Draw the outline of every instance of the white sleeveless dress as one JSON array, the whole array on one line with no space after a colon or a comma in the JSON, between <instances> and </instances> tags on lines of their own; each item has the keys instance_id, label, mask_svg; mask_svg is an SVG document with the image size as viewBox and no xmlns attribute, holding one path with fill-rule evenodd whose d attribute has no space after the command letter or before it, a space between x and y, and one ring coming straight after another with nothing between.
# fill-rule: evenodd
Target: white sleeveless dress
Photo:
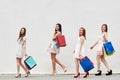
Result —
<instances>
[{"instance_id":1,"label":"white sleeveless dress","mask_svg":"<svg viewBox=\"0 0 120 80\"><path fill-rule=\"evenodd\" d=\"M79 37L77 41L77 43L75 49L74 58L80 58L79 54L80 46L80 41L81 37ZM85 56L85 53L84 44L83 42L81 53L82 56ZM85 41L84 40L84 42L85 42Z\"/></svg>"},{"instance_id":2,"label":"white sleeveless dress","mask_svg":"<svg viewBox=\"0 0 120 80\"><path fill-rule=\"evenodd\" d=\"M101 34L98 38L98 44L96 46L96 54L99 55L103 55L103 53L102 49L103 45L105 42L104 37L105 33Z\"/></svg>"},{"instance_id":3,"label":"white sleeveless dress","mask_svg":"<svg viewBox=\"0 0 120 80\"><path fill-rule=\"evenodd\" d=\"M16 54L16 58L23 58L24 54L24 43L26 40L25 36L22 40L18 40L18 53Z\"/></svg>"}]
</instances>

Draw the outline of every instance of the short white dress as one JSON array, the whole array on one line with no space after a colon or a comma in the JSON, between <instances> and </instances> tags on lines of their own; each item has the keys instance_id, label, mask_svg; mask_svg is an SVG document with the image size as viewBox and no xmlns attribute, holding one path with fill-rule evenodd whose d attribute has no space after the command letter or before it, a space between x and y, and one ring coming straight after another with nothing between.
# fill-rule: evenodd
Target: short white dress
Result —
<instances>
[{"instance_id":1,"label":"short white dress","mask_svg":"<svg viewBox=\"0 0 120 80\"><path fill-rule=\"evenodd\" d=\"M24 54L24 43L26 40L26 38L24 36L22 40L19 39L18 42L18 51L16 55L16 58L23 58Z\"/></svg>"},{"instance_id":2,"label":"short white dress","mask_svg":"<svg viewBox=\"0 0 120 80\"><path fill-rule=\"evenodd\" d=\"M58 45L56 41L57 40L55 40L51 42L49 46L47 51L50 53L57 54L61 53L60 52L60 47L58 47Z\"/></svg>"},{"instance_id":3,"label":"short white dress","mask_svg":"<svg viewBox=\"0 0 120 80\"><path fill-rule=\"evenodd\" d=\"M99 55L103 55L103 50L102 52L103 45L105 42L104 37L105 33L101 34L98 38L98 44L96 46L96 54ZM107 39L107 36L106 37Z\"/></svg>"},{"instance_id":4,"label":"short white dress","mask_svg":"<svg viewBox=\"0 0 120 80\"><path fill-rule=\"evenodd\" d=\"M80 36L77 40L77 43L75 49L74 58L78 58L79 59L80 58L79 54L80 46L80 42L81 38ZM82 56L85 56L85 53L84 44L83 42L81 53ZM85 41L84 40L84 42L85 42Z\"/></svg>"}]
</instances>

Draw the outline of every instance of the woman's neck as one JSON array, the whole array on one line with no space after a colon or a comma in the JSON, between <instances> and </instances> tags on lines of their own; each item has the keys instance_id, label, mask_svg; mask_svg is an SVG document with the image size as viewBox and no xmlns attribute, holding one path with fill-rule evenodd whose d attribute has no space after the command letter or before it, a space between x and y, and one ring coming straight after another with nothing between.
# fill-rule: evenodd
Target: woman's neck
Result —
<instances>
[{"instance_id":1,"label":"woman's neck","mask_svg":"<svg viewBox=\"0 0 120 80\"><path fill-rule=\"evenodd\" d=\"M106 33L108 32L102 32L102 34Z\"/></svg>"}]
</instances>

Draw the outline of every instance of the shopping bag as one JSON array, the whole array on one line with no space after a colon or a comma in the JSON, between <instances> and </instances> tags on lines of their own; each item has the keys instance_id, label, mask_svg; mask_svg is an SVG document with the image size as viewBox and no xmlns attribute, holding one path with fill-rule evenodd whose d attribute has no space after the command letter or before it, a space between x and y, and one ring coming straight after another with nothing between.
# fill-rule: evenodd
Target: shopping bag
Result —
<instances>
[{"instance_id":1,"label":"shopping bag","mask_svg":"<svg viewBox=\"0 0 120 80\"><path fill-rule=\"evenodd\" d=\"M30 70L36 66L37 64L35 60L34 60L32 56L27 57L24 61L24 62L29 70Z\"/></svg>"},{"instance_id":2,"label":"shopping bag","mask_svg":"<svg viewBox=\"0 0 120 80\"><path fill-rule=\"evenodd\" d=\"M104 53L106 56L110 56L114 54L115 51L111 42L107 42L103 44L104 52Z\"/></svg>"},{"instance_id":3,"label":"shopping bag","mask_svg":"<svg viewBox=\"0 0 120 80\"><path fill-rule=\"evenodd\" d=\"M84 71L87 72L94 68L94 66L90 59L86 56L80 60L80 64Z\"/></svg>"},{"instance_id":4,"label":"shopping bag","mask_svg":"<svg viewBox=\"0 0 120 80\"><path fill-rule=\"evenodd\" d=\"M64 35L59 35L61 36L57 36L57 43L59 47L65 47L66 46L66 42L65 37Z\"/></svg>"},{"instance_id":5,"label":"shopping bag","mask_svg":"<svg viewBox=\"0 0 120 80\"><path fill-rule=\"evenodd\" d=\"M106 52L104 46L103 48L104 52L104 56L111 56L115 53L114 52L108 55Z\"/></svg>"}]
</instances>

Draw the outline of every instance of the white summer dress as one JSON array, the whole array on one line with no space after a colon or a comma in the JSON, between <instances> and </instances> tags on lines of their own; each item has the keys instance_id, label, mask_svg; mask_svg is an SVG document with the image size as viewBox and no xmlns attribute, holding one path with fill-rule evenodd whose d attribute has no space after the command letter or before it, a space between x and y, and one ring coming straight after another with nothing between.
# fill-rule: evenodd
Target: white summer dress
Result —
<instances>
[{"instance_id":1,"label":"white summer dress","mask_svg":"<svg viewBox=\"0 0 120 80\"><path fill-rule=\"evenodd\" d=\"M24 43L26 40L26 38L23 38L21 41L19 38L18 43L18 51L16 55L16 58L23 58L24 54Z\"/></svg>"},{"instance_id":2,"label":"white summer dress","mask_svg":"<svg viewBox=\"0 0 120 80\"><path fill-rule=\"evenodd\" d=\"M74 58L80 58L79 54L80 46L80 41L81 37L79 37L77 41L77 43L75 49ZM81 53L82 56L85 56L84 44L83 42Z\"/></svg>"},{"instance_id":3,"label":"white summer dress","mask_svg":"<svg viewBox=\"0 0 120 80\"><path fill-rule=\"evenodd\" d=\"M107 33L105 33L101 34L98 38L98 44L96 46L96 54L99 55L103 55L103 53L102 49L104 42L105 44L104 35ZM106 38L107 40L107 36L105 36Z\"/></svg>"}]
</instances>

